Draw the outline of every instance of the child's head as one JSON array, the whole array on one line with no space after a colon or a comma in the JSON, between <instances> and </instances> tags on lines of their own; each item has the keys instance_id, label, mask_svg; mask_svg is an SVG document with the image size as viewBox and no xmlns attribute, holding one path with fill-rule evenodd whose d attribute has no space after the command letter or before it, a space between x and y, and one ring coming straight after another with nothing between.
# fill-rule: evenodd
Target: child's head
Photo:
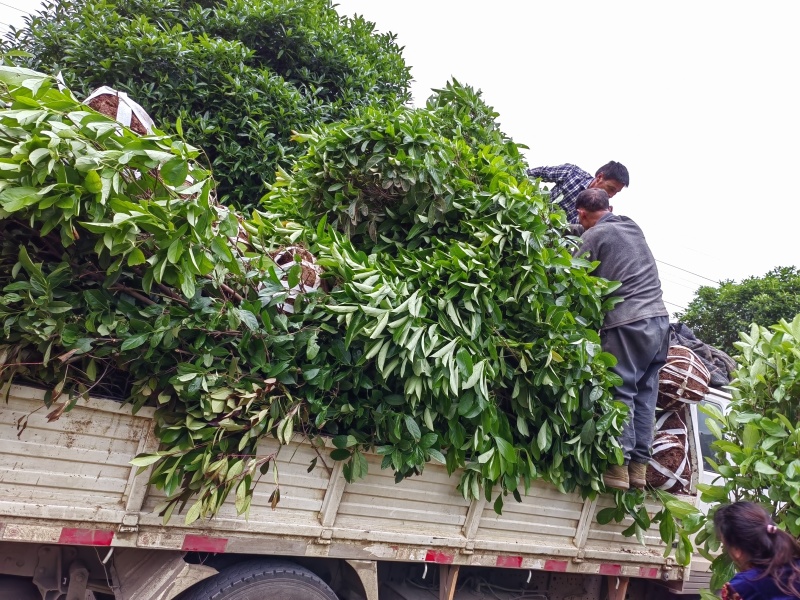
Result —
<instances>
[{"instance_id":1,"label":"child's head","mask_svg":"<svg viewBox=\"0 0 800 600\"><path fill-rule=\"evenodd\" d=\"M725 544L725 549L739 569L757 568L764 571L764 576L771 576L783 591L791 594L800 592L800 567L794 563L800 555L800 546L795 538L778 528L764 509L756 504L748 502L737 502L719 507L714 516L714 523L718 538Z\"/></svg>"}]
</instances>

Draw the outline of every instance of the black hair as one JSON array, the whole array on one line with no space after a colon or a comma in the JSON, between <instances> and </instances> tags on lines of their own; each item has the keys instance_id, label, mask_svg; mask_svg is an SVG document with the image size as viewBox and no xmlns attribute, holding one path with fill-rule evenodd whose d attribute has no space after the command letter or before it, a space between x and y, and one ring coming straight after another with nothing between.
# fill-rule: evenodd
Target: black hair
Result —
<instances>
[{"instance_id":1,"label":"black hair","mask_svg":"<svg viewBox=\"0 0 800 600\"><path fill-rule=\"evenodd\" d=\"M789 595L800 597L800 566L796 561L800 556L800 545L796 539L776 526L767 512L759 505L749 502L736 502L718 507L714 517L714 523L718 538L726 545L743 551L748 558L750 565L763 571L760 577L771 577L778 589Z\"/></svg>"},{"instance_id":2,"label":"black hair","mask_svg":"<svg viewBox=\"0 0 800 600\"><path fill-rule=\"evenodd\" d=\"M610 161L610 162L602 166L596 171L595 176L602 174L605 179L611 179L621 182L625 188L629 186L629 174L627 168L621 163L614 161Z\"/></svg>"},{"instance_id":3,"label":"black hair","mask_svg":"<svg viewBox=\"0 0 800 600\"><path fill-rule=\"evenodd\" d=\"M598 188L589 188L580 192L576 198L575 205L576 209L582 208L590 212L594 212L609 209L609 197L605 190Z\"/></svg>"}]
</instances>

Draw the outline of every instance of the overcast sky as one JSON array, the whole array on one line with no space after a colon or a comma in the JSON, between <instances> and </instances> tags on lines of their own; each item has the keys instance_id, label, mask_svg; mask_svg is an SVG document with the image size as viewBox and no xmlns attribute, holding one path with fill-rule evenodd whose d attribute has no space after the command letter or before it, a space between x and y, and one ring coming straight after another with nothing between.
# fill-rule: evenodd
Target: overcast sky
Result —
<instances>
[{"instance_id":1,"label":"overcast sky","mask_svg":"<svg viewBox=\"0 0 800 600\"><path fill-rule=\"evenodd\" d=\"M687 305L699 285L763 274L776 266L800 266L798 186L795 179L800 168L800 86L796 81L800 64L800 36L796 31L800 9L796 2L763 2L674 0L668 3L630 1L408 0L339 0L338 11L344 15L360 14L376 24L379 31L395 33L412 70L414 102L422 106L431 89L442 86L452 77L483 91L484 99L500 113L501 128L517 142L530 146L526 153L530 166L573 163L592 173L611 159L624 163L630 171L631 185L612 200L615 213L628 215L641 226L658 261L667 307L671 312ZM21 24L22 10L36 10L38 0L0 0L0 23Z\"/></svg>"}]
</instances>

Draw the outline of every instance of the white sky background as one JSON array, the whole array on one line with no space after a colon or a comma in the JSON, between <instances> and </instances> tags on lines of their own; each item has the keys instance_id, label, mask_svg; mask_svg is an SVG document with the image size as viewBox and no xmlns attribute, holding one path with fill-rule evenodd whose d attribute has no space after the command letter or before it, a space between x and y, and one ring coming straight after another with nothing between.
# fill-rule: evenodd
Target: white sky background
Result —
<instances>
[{"instance_id":1,"label":"white sky background","mask_svg":"<svg viewBox=\"0 0 800 600\"><path fill-rule=\"evenodd\" d=\"M423 105L432 88L443 86L451 77L482 90L484 99L497 110L503 131L530 149L525 152L530 166L573 163L592 173L611 159L624 163L631 173L631 185L613 199L615 213L631 216L643 229L659 265L665 299L671 312L687 305L697 287L723 279L739 280L781 266L800 266L797 225L800 220L800 149L800 36L797 32L800 3L771 1L674 0L668 3L614 0L600 3L587 0L516 1L508 0L339 0L337 10L343 15L359 14L376 23L378 31L396 33L407 64L412 67L414 103ZM22 25L23 11L35 11L39 0L0 0L0 33L7 30L6 24Z\"/></svg>"}]
</instances>

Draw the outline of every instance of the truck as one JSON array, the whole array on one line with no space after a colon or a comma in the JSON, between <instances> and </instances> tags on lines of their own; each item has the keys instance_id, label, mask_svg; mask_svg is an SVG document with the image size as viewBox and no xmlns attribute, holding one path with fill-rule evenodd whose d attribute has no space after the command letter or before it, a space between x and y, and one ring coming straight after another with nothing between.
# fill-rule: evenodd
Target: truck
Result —
<instances>
[{"instance_id":1,"label":"truck","mask_svg":"<svg viewBox=\"0 0 800 600\"><path fill-rule=\"evenodd\" d=\"M396 482L392 473L380 469L380 456L368 455L369 472L362 480L346 482L341 463L329 459L330 448L312 444L297 433L286 447L266 439L259 447L259 456L271 456L271 468L257 484L249 514L238 515L231 498L216 517L187 525L178 513L166 522L159 513L165 494L148 483L148 469L142 472L130 462L136 455L157 450L152 409L145 407L132 415L131 407L112 399L92 397L52 421L44 409L45 391L27 385L7 384L0 399L0 491L0 600L256 600L414 600L434 597L443 600L512 599L569 600L658 600L696 593L708 583L707 564L699 570L678 565L665 549L656 527L645 534L643 543L622 534L629 522L598 524L597 511L614 504L608 493L586 500L577 493L562 493L551 485L537 480L519 502L508 501L499 515L485 499L466 501L457 490L458 473L449 475L444 465L428 464L421 475ZM702 454L709 451L711 436L694 404L688 425L693 475L689 492L679 498L694 505L700 502L696 484L704 478ZM712 389L705 399L723 409L730 396Z\"/></svg>"}]
</instances>

